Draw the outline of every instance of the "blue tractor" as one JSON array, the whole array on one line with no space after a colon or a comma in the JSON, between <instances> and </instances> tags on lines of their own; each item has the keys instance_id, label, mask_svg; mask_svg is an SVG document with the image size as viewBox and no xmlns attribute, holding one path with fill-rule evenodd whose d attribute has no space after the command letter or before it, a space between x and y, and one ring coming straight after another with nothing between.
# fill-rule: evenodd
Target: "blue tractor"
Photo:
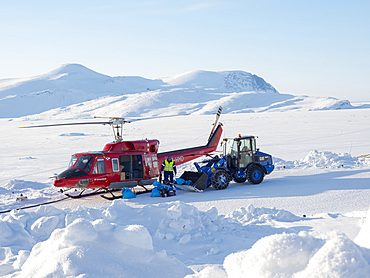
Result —
<instances>
[{"instance_id":1,"label":"blue tractor","mask_svg":"<svg viewBox=\"0 0 370 278\"><path fill-rule=\"evenodd\" d=\"M240 136L236 138L227 138L223 140L223 155L220 157L217 155L205 161L194 163L198 172L196 176L194 172L185 172L181 178L185 179L190 178L193 182L193 186L199 190L203 190L207 187L212 186L217 190L228 188L229 183L233 180L238 183L243 183L247 181L252 184L258 184L262 182L265 175L270 174L274 169L274 167L271 155L260 151L256 147L256 140L254 136Z\"/></svg>"}]
</instances>

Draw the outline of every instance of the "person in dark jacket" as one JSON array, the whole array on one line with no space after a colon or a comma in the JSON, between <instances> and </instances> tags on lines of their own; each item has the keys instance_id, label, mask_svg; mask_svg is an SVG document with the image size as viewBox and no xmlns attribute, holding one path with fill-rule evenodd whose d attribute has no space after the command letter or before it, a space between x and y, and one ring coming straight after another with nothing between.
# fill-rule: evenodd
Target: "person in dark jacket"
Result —
<instances>
[{"instance_id":1,"label":"person in dark jacket","mask_svg":"<svg viewBox=\"0 0 370 278\"><path fill-rule=\"evenodd\" d=\"M170 181L172 184L173 182L174 174L176 175L177 172L175 162L170 155L169 155L167 159L163 162L161 168L161 172L164 172L164 181Z\"/></svg>"}]
</instances>

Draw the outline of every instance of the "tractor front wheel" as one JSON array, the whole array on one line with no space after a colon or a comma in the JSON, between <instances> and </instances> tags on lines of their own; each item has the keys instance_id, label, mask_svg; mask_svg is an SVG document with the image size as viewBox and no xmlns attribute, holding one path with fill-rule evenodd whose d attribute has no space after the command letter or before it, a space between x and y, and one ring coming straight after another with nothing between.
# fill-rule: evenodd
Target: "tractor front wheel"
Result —
<instances>
[{"instance_id":1,"label":"tractor front wheel","mask_svg":"<svg viewBox=\"0 0 370 278\"><path fill-rule=\"evenodd\" d=\"M226 189L228 186L231 180L231 176L229 172L228 172L224 169L219 169L215 171L211 177L211 183L213 187L217 190L219 190Z\"/></svg>"},{"instance_id":2,"label":"tractor front wheel","mask_svg":"<svg viewBox=\"0 0 370 278\"><path fill-rule=\"evenodd\" d=\"M248 182L254 184L258 184L262 182L264 177L264 172L260 166L256 164L253 164L249 166L247 170L247 176Z\"/></svg>"}]
</instances>

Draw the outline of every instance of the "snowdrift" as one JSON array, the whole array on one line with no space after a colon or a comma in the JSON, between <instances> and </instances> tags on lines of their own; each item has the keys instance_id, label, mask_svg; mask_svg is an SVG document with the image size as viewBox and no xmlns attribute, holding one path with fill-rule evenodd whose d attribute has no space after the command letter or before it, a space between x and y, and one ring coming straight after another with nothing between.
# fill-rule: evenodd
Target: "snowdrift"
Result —
<instances>
[{"instance_id":1,"label":"snowdrift","mask_svg":"<svg viewBox=\"0 0 370 278\"><path fill-rule=\"evenodd\" d=\"M358 235L355 239L354 241L359 245L368 249L370 249L370 236L369 238L370 230L370 206L369 209L367 213L367 216L362 224L362 227Z\"/></svg>"},{"instance_id":2,"label":"snowdrift","mask_svg":"<svg viewBox=\"0 0 370 278\"><path fill-rule=\"evenodd\" d=\"M370 159L360 159L351 155L347 153L339 153L339 154L328 151L324 151L312 150L306 157L300 160L291 161L287 161L277 158L274 159L277 167L284 168L308 168L308 167L333 169L340 168L350 168L365 167L370 165Z\"/></svg>"},{"instance_id":3,"label":"snowdrift","mask_svg":"<svg viewBox=\"0 0 370 278\"><path fill-rule=\"evenodd\" d=\"M278 234L263 238L253 245L251 249L229 255L225 260L223 265L228 277L370 277L370 267L367 255L369 250L362 249L345 236L340 234L327 234L315 236L305 232L297 234Z\"/></svg>"},{"instance_id":4,"label":"snowdrift","mask_svg":"<svg viewBox=\"0 0 370 278\"><path fill-rule=\"evenodd\" d=\"M284 221L291 222L305 220L288 212L250 206L225 216L219 214L216 208L203 212L190 205L178 201L157 205L147 205L142 208L133 208L127 205L124 200L116 200L110 206L100 209L91 209L80 207L75 210L41 207L33 212L14 212L0 216L0 254L1 258L0 275L15 277L76 277L82 275L89 277L109 276L114 277L185 277L258 277L305 277L319 275L334 277L369 277L370 269L370 250L358 246L344 235L335 233L317 234L306 232L293 233L287 229L276 230L269 225L270 221ZM187 265L200 263L215 264L195 274ZM241 213L248 215L248 221L240 218ZM259 235L266 234L261 239L254 234L257 229ZM361 232L368 233L368 224ZM358 244L362 244L362 240L358 239ZM280 214L285 217L275 217Z\"/></svg>"},{"instance_id":5,"label":"snowdrift","mask_svg":"<svg viewBox=\"0 0 370 278\"><path fill-rule=\"evenodd\" d=\"M370 249L368 249L370 241L367 235L370 233L370 209L360 231L359 236L354 240L358 245L351 241L343 234L335 232L331 232L324 234L301 232L297 234L292 234L285 233L272 235L262 238L255 243L250 249L232 254L226 257L223 264L224 271L218 267L213 266L206 268L195 275L190 275L186 277L215 277L214 274L218 277L370 277Z\"/></svg>"}]
</instances>

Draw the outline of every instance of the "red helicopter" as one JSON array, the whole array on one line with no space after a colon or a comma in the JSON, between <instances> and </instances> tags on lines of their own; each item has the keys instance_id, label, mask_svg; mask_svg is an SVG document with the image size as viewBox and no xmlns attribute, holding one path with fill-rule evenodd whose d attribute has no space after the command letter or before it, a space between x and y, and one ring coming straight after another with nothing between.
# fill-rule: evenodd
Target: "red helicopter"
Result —
<instances>
[{"instance_id":1,"label":"red helicopter","mask_svg":"<svg viewBox=\"0 0 370 278\"><path fill-rule=\"evenodd\" d=\"M60 189L62 193L70 189L79 189L80 191L77 195L65 194L70 197L80 197L92 194L105 193L111 193L112 197L101 196L110 199L121 198L111 192L129 187L130 188L141 186L147 192L151 191L144 186L152 185L160 175L160 166L170 154L177 166L202 156L207 155L215 151L218 145L222 132L222 124L218 122L222 109L220 106L210 135L207 144L203 146L182 149L159 153L159 141L155 139L128 141L124 141L122 137L123 127L124 124L139 120L151 119L153 118L135 119L120 118L112 117L109 121L99 122L73 123L45 125L22 127L23 128L45 127L54 126L69 125L92 124L108 124L112 126L115 138L114 142L106 144L102 151L78 153L72 155L67 169L55 177L54 186L60 188L66 188L67 190ZM97 189L92 193L88 194L84 193L86 189Z\"/></svg>"}]
</instances>

